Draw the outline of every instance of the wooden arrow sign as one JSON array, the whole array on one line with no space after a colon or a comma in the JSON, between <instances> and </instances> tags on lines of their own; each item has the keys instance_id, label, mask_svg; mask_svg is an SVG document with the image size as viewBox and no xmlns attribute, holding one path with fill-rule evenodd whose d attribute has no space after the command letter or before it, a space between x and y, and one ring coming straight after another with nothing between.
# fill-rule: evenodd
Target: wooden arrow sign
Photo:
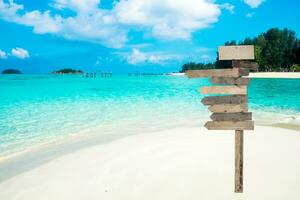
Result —
<instances>
[{"instance_id":1,"label":"wooden arrow sign","mask_svg":"<svg viewBox=\"0 0 300 200\"><path fill-rule=\"evenodd\" d=\"M225 104L213 105L209 107L209 109L211 112L218 113L232 113L247 112L248 110L248 104L244 103L245 104Z\"/></svg>"},{"instance_id":2,"label":"wooden arrow sign","mask_svg":"<svg viewBox=\"0 0 300 200\"><path fill-rule=\"evenodd\" d=\"M247 93L247 87L245 86L211 86L207 87L202 87L200 90L201 93L204 94L229 94L246 95Z\"/></svg>"},{"instance_id":3,"label":"wooden arrow sign","mask_svg":"<svg viewBox=\"0 0 300 200\"><path fill-rule=\"evenodd\" d=\"M209 117L214 121L241 121L252 120L252 113L250 112L246 112L242 113L214 113Z\"/></svg>"},{"instance_id":4,"label":"wooden arrow sign","mask_svg":"<svg viewBox=\"0 0 300 200\"><path fill-rule=\"evenodd\" d=\"M214 121L208 121L204 126L209 130L235 130L235 184L234 191L239 193L243 192L243 152L244 130L254 130L254 123L252 120L252 113L248 112L248 102L247 87L250 83L250 79L242 76L249 76L249 70L255 70L259 67L257 63L250 61L255 58L253 45L237 45L233 46L221 46L218 50L218 59L222 62L218 63L223 66L227 65L230 69L198 70L190 70L186 71L186 75L190 78L209 77L212 84L217 84L217 86L203 87L199 90L203 94L219 94L222 96L211 96L203 98L201 102L205 105L209 105L209 110L214 113L209 117Z\"/></svg>"},{"instance_id":5,"label":"wooden arrow sign","mask_svg":"<svg viewBox=\"0 0 300 200\"><path fill-rule=\"evenodd\" d=\"M259 66L256 62L246 61L233 60L232 63L232 67L236 67L247 68L253 70L257 70Z\"/></svg>"},{"instance_id":6,"label":"wooden arrow sign","mask_svg":"<svg viewBox=\"0 0 300 200\"><path fill-rule=\"evenodd\" d=\"M247 95L229 95L227 96L212 96L204 97L201 101L204 105L208 105L223 104L234 104L247 103L248 101Z\"/></svg>"},{"instance_id":7,"label":"wooden arrow sign","mask_svg":"<svg viewBox=\"0 0 300 200\"><path fill-rule=\"evenodd\" d=\"M250 81L250 79L248 78L241 78L225 77L212 77L211 79L211 83L215 84L219 84L236 85L249 85Z\"/></svg>"},{"instance_id":8,"label":"wooden arrow sign","mask_svg":"<svg viewBox=\"0 0 300 200\"><path fill-rule=\"evenodd\" d=\"M208 77L233 77L248 76L249 74L249 69L239 68L235 68L231 69L222 69L204 70L187 70L185 74L190 78Z\"/></svg>"},{"instance_id":9,"label":"wooden arrow sign","mask_svg":"<svg viewBox=\"0 0 300 200\"><path fill-rule=\"evenodd\" d=\"M208 121L204 126L209 130L254 130L254 121Z\"/></svg>"}]
</instances>

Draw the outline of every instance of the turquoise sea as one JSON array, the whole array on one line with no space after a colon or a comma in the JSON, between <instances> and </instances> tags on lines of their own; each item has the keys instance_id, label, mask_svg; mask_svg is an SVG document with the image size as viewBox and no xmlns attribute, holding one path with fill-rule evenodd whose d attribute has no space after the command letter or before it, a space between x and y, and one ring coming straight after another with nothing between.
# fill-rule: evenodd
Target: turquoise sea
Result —
<instances>
[{"instance_id":1,"label":"turquoise sea","mask_svg":"<svg viewBox=\"0 0 300 200\"><path fill-rule=\"evenodd\" d=\"M93 135L116 135L123 136L180 127L201 126L210 118L207 108L200 103L202 96L198 91L200 86L210 85L208 79L189 79L183 76L138 76L114 75L110 78L83 78L79 75L0 75L0 157L8 156L41 145L59 142L76 137L83 137ZM300 79L252 79L249 91L250 110L254 115L255 124L264 125L275 125L279 123L291 124L295 126L300 126Z\"/></svg>"}]
</instances>

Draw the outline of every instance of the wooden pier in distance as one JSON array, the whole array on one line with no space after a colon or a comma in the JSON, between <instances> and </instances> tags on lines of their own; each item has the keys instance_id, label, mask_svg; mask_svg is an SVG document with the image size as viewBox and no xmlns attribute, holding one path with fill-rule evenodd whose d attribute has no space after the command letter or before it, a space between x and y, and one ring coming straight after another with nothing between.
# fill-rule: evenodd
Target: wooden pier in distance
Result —
<instances>
[{"instance_id":1,"label":"wooden pier in distance","mask_svg":"<svg viewBox=\"0 0 300 200\"><path fill-rule=\"evenodd\" d=\"M112 72L85 72L87 73L83 73L82 77L85 78L107 78L112 77Z\"/></svg>"}]
</instances>

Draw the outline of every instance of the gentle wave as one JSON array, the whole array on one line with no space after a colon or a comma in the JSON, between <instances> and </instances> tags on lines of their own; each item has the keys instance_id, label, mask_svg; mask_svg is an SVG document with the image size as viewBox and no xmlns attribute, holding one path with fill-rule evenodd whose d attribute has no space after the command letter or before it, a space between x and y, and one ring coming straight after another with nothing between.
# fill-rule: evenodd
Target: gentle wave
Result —
<instances>
[{"instance_id":1,"label":"gentle wave","mask_svg":"<svg viewBox=\"0 0 300 200\"><path fill-rule=\"evenodd\" d=\"M7 156L27 149L36 145L47 144L81 135L100 134L137 134L143 132L149 132L176 127L202 126L209 118L209 112L200 102L202 95L198 93L199 86L209 85L208 79L189 79L177 76L147 76L141 77L115 76L111 78L83 78L79 76L56 76L50 75L40 76L19 75L21 76L0 76L0 156ZM280 79L253 79L249 89L250 109L253 113L256 124L267 125L282 123L300 125L300 114L299 96L300 80Z\"/></svg>"}]
</instances>

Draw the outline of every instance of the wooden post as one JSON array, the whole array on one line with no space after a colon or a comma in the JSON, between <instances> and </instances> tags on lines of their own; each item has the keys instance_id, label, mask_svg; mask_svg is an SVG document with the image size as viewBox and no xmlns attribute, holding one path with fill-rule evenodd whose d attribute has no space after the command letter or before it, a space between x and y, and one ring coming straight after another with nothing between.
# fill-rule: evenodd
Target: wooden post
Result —
<instances>
[{"instance_id":1,"label":"wooden post","mask_svg":"<svg viewBox=\"0 0 300 200\"><path fill-rule=\"evenodd\" d=\"M243 130L235 130L235 192L238 193L242 193L243 191L243 138L244 134Z\"/></svg>"}]
</instances>

